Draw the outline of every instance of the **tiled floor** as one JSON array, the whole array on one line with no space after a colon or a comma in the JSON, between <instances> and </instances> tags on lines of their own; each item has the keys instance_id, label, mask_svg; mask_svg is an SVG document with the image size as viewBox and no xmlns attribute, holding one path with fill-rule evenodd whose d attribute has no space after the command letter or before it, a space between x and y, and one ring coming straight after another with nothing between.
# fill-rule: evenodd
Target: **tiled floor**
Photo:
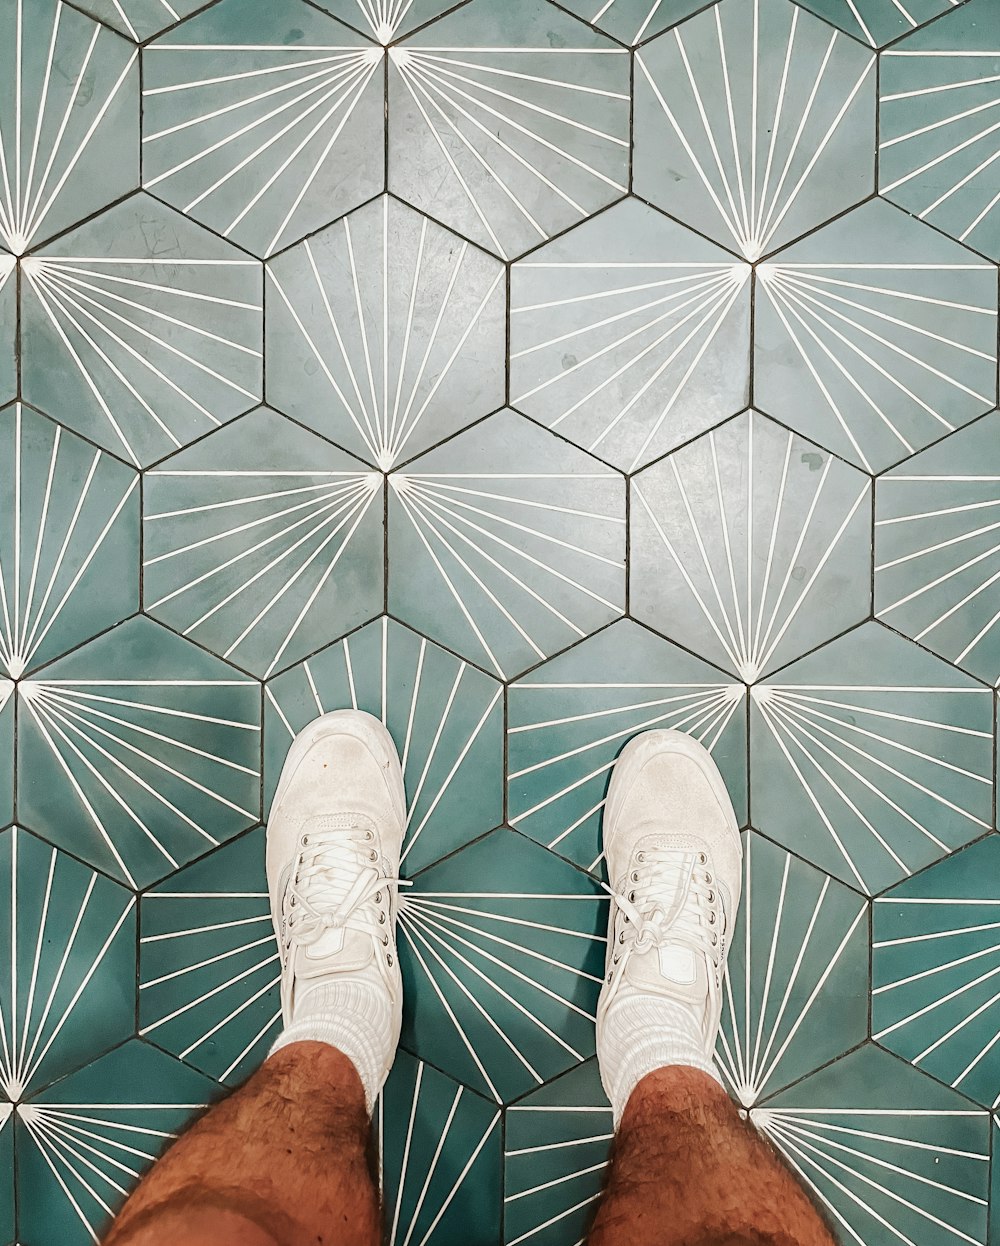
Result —
<instances>
[{"instance_id":1,"label":"tiled floor","mask_svg":"<svg viewBox=\"0 0 1000 1246\"><path fill-rule=\"evenodd\" d=\"M592 1015L602 970L601 805L611 761L632 732L662 724L690 731L714 750L746 829L746 892L731 958L718 1059L733 1092L829 1206L845 1246L1000 1246L1000 1212L988 1223L1000 1100L1000 841L995 832L995 689L1000 677L1000 414L996 408L1000 237L1000 0L301 0L0 0L0 827L0 1223L0 1244L88 1243L169 1135L261 1061L277 1024L276 964L264 888L261 826L288 741L316 712L356 704L384 717L402 751L410 801L401 938L407 997L403 1047L378 1112L388 1237L399 1246L579 1243L602 1181L611 1124L596 1072Z\"/></svg>"}]
</instances>

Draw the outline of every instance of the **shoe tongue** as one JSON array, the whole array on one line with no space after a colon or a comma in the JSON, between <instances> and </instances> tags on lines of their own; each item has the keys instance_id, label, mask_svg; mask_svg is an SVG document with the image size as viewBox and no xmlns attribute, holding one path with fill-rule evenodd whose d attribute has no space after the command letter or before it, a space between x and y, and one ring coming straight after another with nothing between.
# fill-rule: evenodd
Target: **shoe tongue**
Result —
<instances>
[{"instance_id":1,"label":"shoe tongue","mask_svg":"<svg viewBox=\"0 0 1000 1246\"><path fill-rule=\"evenodd\" d=\"M338 970L362 968L372 959L372 937L359 931L340 927L331 927L322 931L316 941L297 948L296 975L304 978L317 977L329 972L331 958L335 959ZM314 879L312 889L313 903L322 911L336 909L347 895L355 880L353 875L332 866L327 875ZM308 835L324 831L359 827L363 830L373 826L371 820L363 815L346 813L310 818L303 828Z\"/></svg>"}]
</instances>

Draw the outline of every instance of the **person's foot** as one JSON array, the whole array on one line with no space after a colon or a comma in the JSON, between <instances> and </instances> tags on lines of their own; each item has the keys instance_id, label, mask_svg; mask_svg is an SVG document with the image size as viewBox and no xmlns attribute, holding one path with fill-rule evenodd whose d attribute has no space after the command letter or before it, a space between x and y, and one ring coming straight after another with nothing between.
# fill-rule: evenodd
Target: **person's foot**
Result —
<instances>
[{"instance_id":1,"label":"person's foot","mask_svg":"<svg viewBox=\"0 0 1000 1246\"><path fill-rule=\"evenodd\" d=\"M344 1052L356 1064L370 1110L392 1064L401 1027L402 987L395 941L399 860L406 816L403 776L393 740L378 719L358 711L337 711L315 719L292 741L273 800L267 831L267 874L272 917L280 954L283 1031L272 1051L302 1040L324 1041Z\"/></svg>"},{"instance_id":2,"label":"person's foot","mask_svg":"<svg viewBox=\"0 0 1000 1246\"><path fill-rule=\"evenodd\" d=\"M700 1068L718 1078L712 1059L721 1017L722 978L740 896L742 847L737 821L723 780L708 751L691 737L672 729L645 732L629 742L615 763L605 804L603 824L604 851L613 895L610 907L606 972L597 1011L597 1049L602 1080L618 1122L632 1090L646 1074L664 1065L679 1064Z\"/></svg>"}]
</instances>

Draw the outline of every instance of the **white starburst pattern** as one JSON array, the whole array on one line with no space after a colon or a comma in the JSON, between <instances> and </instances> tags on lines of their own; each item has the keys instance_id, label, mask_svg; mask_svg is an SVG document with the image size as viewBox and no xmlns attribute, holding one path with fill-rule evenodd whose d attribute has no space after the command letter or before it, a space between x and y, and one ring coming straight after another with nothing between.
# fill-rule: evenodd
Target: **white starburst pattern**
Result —
<instances>
[{"instance_id":1,"label":"white starburst pattern","mask_svg":"<svg viewBox=\"0 0 1000 1246\"><path fill-rule=\"evenodd\" d=\"M855 35L859 35L873 47L879 47L916 28L920 25L960 4L962 0L805 0L804 7Z\"/></svg>"},{"instance_id":2,"label":"white starburst pattern","mask_svg":"<svg viewBox=\"0 0 1000 1246\"><path fill-rule=\"evenodd\" d=\"M376 1106L375 1121L380 1161L380 1189L385 1202L385 1235L388 1246L429 1246L443 1222L442 1233L446 1235L449 1227L463 1235L468 1232L470 1213L485 1222L499 1210L490 1208L484 1186L476 1184L475 1175L478 1160L490 1161L490 1148L499 1144L500 1111L475 1094L421 1061L405 1056L398 1058ZM419 1143L423 1125L434 1139L433 1147Z\"/></svg>"},{"instance_id":3,"label":"white starburst pattern","mask_svg":"<svg viewBox=\"0 0 1000 1246\"><path fill-rule=\"evenodd\" d=\"M116 976L133 972L135 897L122 888L14 827L3 836L4 873L10 873L0 917L8 942L8 974L0 994L0 1089L11 1100L20 1099L41 1081L62 1075L101 1046L128 1036L133 1026L133 1003L115 982Z\"/></svg>"},{"instance_id":4,"label":"white starburst pattern","mask_svg":"<svg viewBox=\"0 0 1000 1246\"><path fill-rule=\"evenodd\" d=\"M0 251L0 291L3 290L8 280L15 271L17 266L17 259L13 255Z\"/></svg>"},{"instance_id":5,"label":"white starburst pattern","mask_svg":"<svg viewBox=\"0 0 1000 1246\"><path fill-rule=\"evenodd\" d=\"M810 262L798 259L810 243L798 244L789 255L758 267L760 287L814 385L808 396L828 413L825 422L814 429L815 415L803 429L873 472L941 436L994 405L996 388L996 285L994 268L957 255L943 262L891 262L892 241L918 226L902 218L885 222L895 230L878 249L884 258L867 262ZM779 369L768 375L768 355L762 353L759 366L764 374L757 401L781 419L794 402L801 411L804 404L798 392L788 393L787 373ZM831 227L842 245L849 245L848 232L856 237L865 220L893 210L878 202L851 215L849 228ZM913 236L911 254L927 254L928 248ZM777 343L769 340L763 350L777 355ZM941 239L926 240L942 252Z\"/></svg>"},{"instance_id":6,"label":"white starburst pattern","mask_svg":"<svg viewBox=\"0 0 1000 1246\"><path fill-rule=\"evenodd\" d=\"M863 1039L867 1035L868 1007L866 903L863 898L751 832L746 839L744 888L723 988L723 1016L717 1051L720 1068L739 1101L747 1107Z\"/></svg>"},{"instance_id":7,"label":"white starburst pattern","mask_svg":"<svg viewBox=\"0 0 1000 1246\"><path fill-rule=\"evenodd\" d=\"M634 201L627 201L513 267L511 294L511 380L513 405L629 472L745 405L748 374L740 371L730 350L736 336L745 337L749 323L749 265L731 261L720 251ZM673 253L685 255L681 260L653 258Z\"/></svg>"},{"instance_id":8,"label":"white starburst pattern","mask_svg":"<svg viewBox=\"0 0 1000 1246\"><path fill-rule=\"evenodd\" d=\"M0 483L11 504L0 526L0 664L12 679L18 679L28 667L50 658L136 610L138 602L138 578L130 569L138 539L138 476L113 459L19 404L0 416Z\"/></svg>"},{"instance_id":9,"label":"white starburst pattern","mask_svg":"<svg viewBox=\"0 0 1000 1246\"><path fill-rule=\"evenodd\" d=\"M382 45L388 44L416 26L429 22L454 6L457 0L321 0L321 6L336 17L356 25L360 24Z\"/></svg>"},{"instance_id":10,"label":"white starburst pattern","mask_svg":"<svg viewBox=\"0 0 1000 1246\"><path fill-rule=\"evenodd\" d=\"M269 339L275 346L269 365L269 394L275 404L388 472L402 457L413 455L504 402L504 266L387 195L267 266L268 277L278 297L269 301Z\"/></svg>"},{"instance_id":11,"label":"white starburst pattern","mask_svg":"<svg viewBox=\"0 0 1000 1246\"><path fill-rule=\"evenodd\" d=\"M328 220L338 207L346 211L378 190L383 170L382 144L371 140L382 124L383 103L377 72L385 53L323 15L300 8L295 14L297 42L283 44L282 12L258 5L259 21L250 13L244 23L255 35L281 25L274 43L229 43L227 13L209 10L181 28L183 35L171 33L146 48L144 87L144 186L258 254L267 256ZM343 164L347 150L354 152L349 168Z\"/></svg>"},{"instance_id":12,"label":"white starburst pattern","mask_svg":"<svg viewBox=\"0 0 1000 1246\"><path fill-rule=\"evenodd\" d=\"M1000 50L994 12L981 6L953 16L884 53L880 86L879 192L951 235L996 258L1000 257L1000 190L996 164L1000 157L996 131L1000 130Z\"/></svg>"},{"instance_id":13,"label":"white starburst pattern","mask_svg":"<svg viewBox=\"0 0 1000 1246\"><path fill-rule=\"evenodd\" d=\"M872 191L873 169L857 160L858 149L872 146L875 57L836 29L776 0L726 0L654 40L636 56L636 191L727 244L751 261ZM760 73L764 50L780 51L774 72ZM838 166L838 152L852 155ZM836 189L828 170L837 169Z\"/></svg>"},{"instance_id":14,"label":"white starburst pattern","mask_svg":"<svg viewBox=\"0 0 1000 1246\"><path fill-rule=\"evenodd\" d=\"M223 445L204 443L146 476L144 591L147 612L265 678L318 645L335 629L344 631L376 613L381 606L380 576L371 570L381 561L381 474L365 470L342 453L263 410L250 416L251 423L222 431ZM244 450L259 463L261 446L281 446L270 454L271 468L254 468ZM215 467L228 456L231 466Z\"/></svg>"},{"instance_id":15,"label":"white starburst pattern","mask_svg":"<svg viewBox=\"0 0 1000 1246\"><path fill-rule=\"evenodd\" d=\"M17 256L44 237L60 231L133 187L138 180L138 158L127 150L138 125L133 108L129 117L122 108L136 89L138 51L114 33L57 0L13 0L0 10L0 63L13 96L0 117L0 240Z\"/></svg>"},{"instance_id":16,"label":"white starburst pattern","mask_svg":"<svg viewBox=\"0 0 1000 1246\"><path fill-rule=\"evenodd\" d=\"M409 150L397 163L390 184L418 207L426 209L505 259L553 235L626 192L629 143L628 53L603 41L580 39L585 29L568 22L561 30L559 17L529 0L513 0L509 28L520 46L493 47L463 44L460 36L474 33L464 9L431 28L435 36L453 43L398 45L390 49L390 125Z\"/></svg>"},{"instance_id":17,"label":"white starburst pattern","mask_svg":"<svg viewBox=\"0 0 1000 1246\"><path fill-rule=\"evenodd\" d=\"M587 21L629 44L635 45L689 16L703 6L704 0L567 0L566 7Z\"/></svg>"},{"instance_id":18,"label":"white starburst pattern","mask_svg":"<svg viewBox=\"0 0 1000 1246\"><path fill-rule=\"evenodd\" d=\"M115 28L139 44L191 14L202 5L202 0L83 0L79 7Z\"/></svg>"},{"instance_id":19,"label":"white starburst pattern","mask_svg":"<svg viewBox=\"0 0 1000 1246\"><path fill-rule=\"evenodd\" d=\"M870 556L867 526L871 481L860 473L752 411L705 436L632 479L632 603L636 615L752 684L766 671L862 617L869 609L869 588L859 570Z\"/></svg>"},{"instance_id":20,"label":"white starburst pattern","mask_svg":"<svg viewBox=\"0 0 1000 1246\"><path fill-rule=\"evenodd\" d=\"M984 1128L985 1114L973 1111L906 1108L829 1107L805 1108L780 1106L752 1109L749 1118L773 1141L795 1171L814 1188L849 1242L864 1246L876 1239L910 1246L929 1239L944 1246L984 1246L989 1152ZM960 1145L947 1145L941 1138L960 1140Z\"/></svg>"},{"instance_id":21,"label":"white starburst pattern","mask_svg":"<svg viewBox=\"0 0 1000 1246\"><path fill-rule=\"evenodd\" d=\"M262 313L260 265L229 248L143 197L141 209L132 201L116 209L106 227L114 230L119 251L136 242L135 253L110 256L42 253L21 261L27 288L23 312L26 322L25 395L48 409L79 395L78 407L68 415L78 429L138 465L168 453L254 405L260 398L262 355L260 337ZM169 232L193 253L182 259L143 255L142 230ZM65 354L69 377L60 370L58 399L51 391L53 336L55 349ZM36 356L33 344L37 341L43 350ZM68 250L63 240L52 249Z\"/></svg>"}]
</instances>

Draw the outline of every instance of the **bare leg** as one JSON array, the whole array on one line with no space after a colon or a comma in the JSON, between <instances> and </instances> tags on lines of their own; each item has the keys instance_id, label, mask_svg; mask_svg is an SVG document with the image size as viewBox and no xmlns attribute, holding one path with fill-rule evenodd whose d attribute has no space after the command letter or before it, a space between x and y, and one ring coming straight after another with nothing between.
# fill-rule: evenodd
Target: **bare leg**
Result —
<instances>
[{"instance_id":1,"label":"bare leg","mask_svg":"<svg viewBox=\"0 0 1000 1246\"><path fill-rule=\"evenodd\" d=\"M651 1246L835 1246L834 1239L805 1192L766 1139L739 1117L738 1109L717 1082L698 1069L672 1065L648 1074L633 1091L620 1123L608 1187L589 1239L590 1246L632 1246L639 1241Z\"/></svg>"},{"instance_id":2,"label":"bare leg","mask_svg":"<svg viewBox=\"0 0 1000 1246\"><path fill-rule=\"evenodd\" d=\"M369 1123L362 1083L352 1063L339 1051L322 1043L300 1042L278 1050L242 1088L212 1109L173 1145L133 1193L110 1231L104 1246L377 1246L381 1232L378 1197L368 1165Z\"/></svg>"}]
</instances>

